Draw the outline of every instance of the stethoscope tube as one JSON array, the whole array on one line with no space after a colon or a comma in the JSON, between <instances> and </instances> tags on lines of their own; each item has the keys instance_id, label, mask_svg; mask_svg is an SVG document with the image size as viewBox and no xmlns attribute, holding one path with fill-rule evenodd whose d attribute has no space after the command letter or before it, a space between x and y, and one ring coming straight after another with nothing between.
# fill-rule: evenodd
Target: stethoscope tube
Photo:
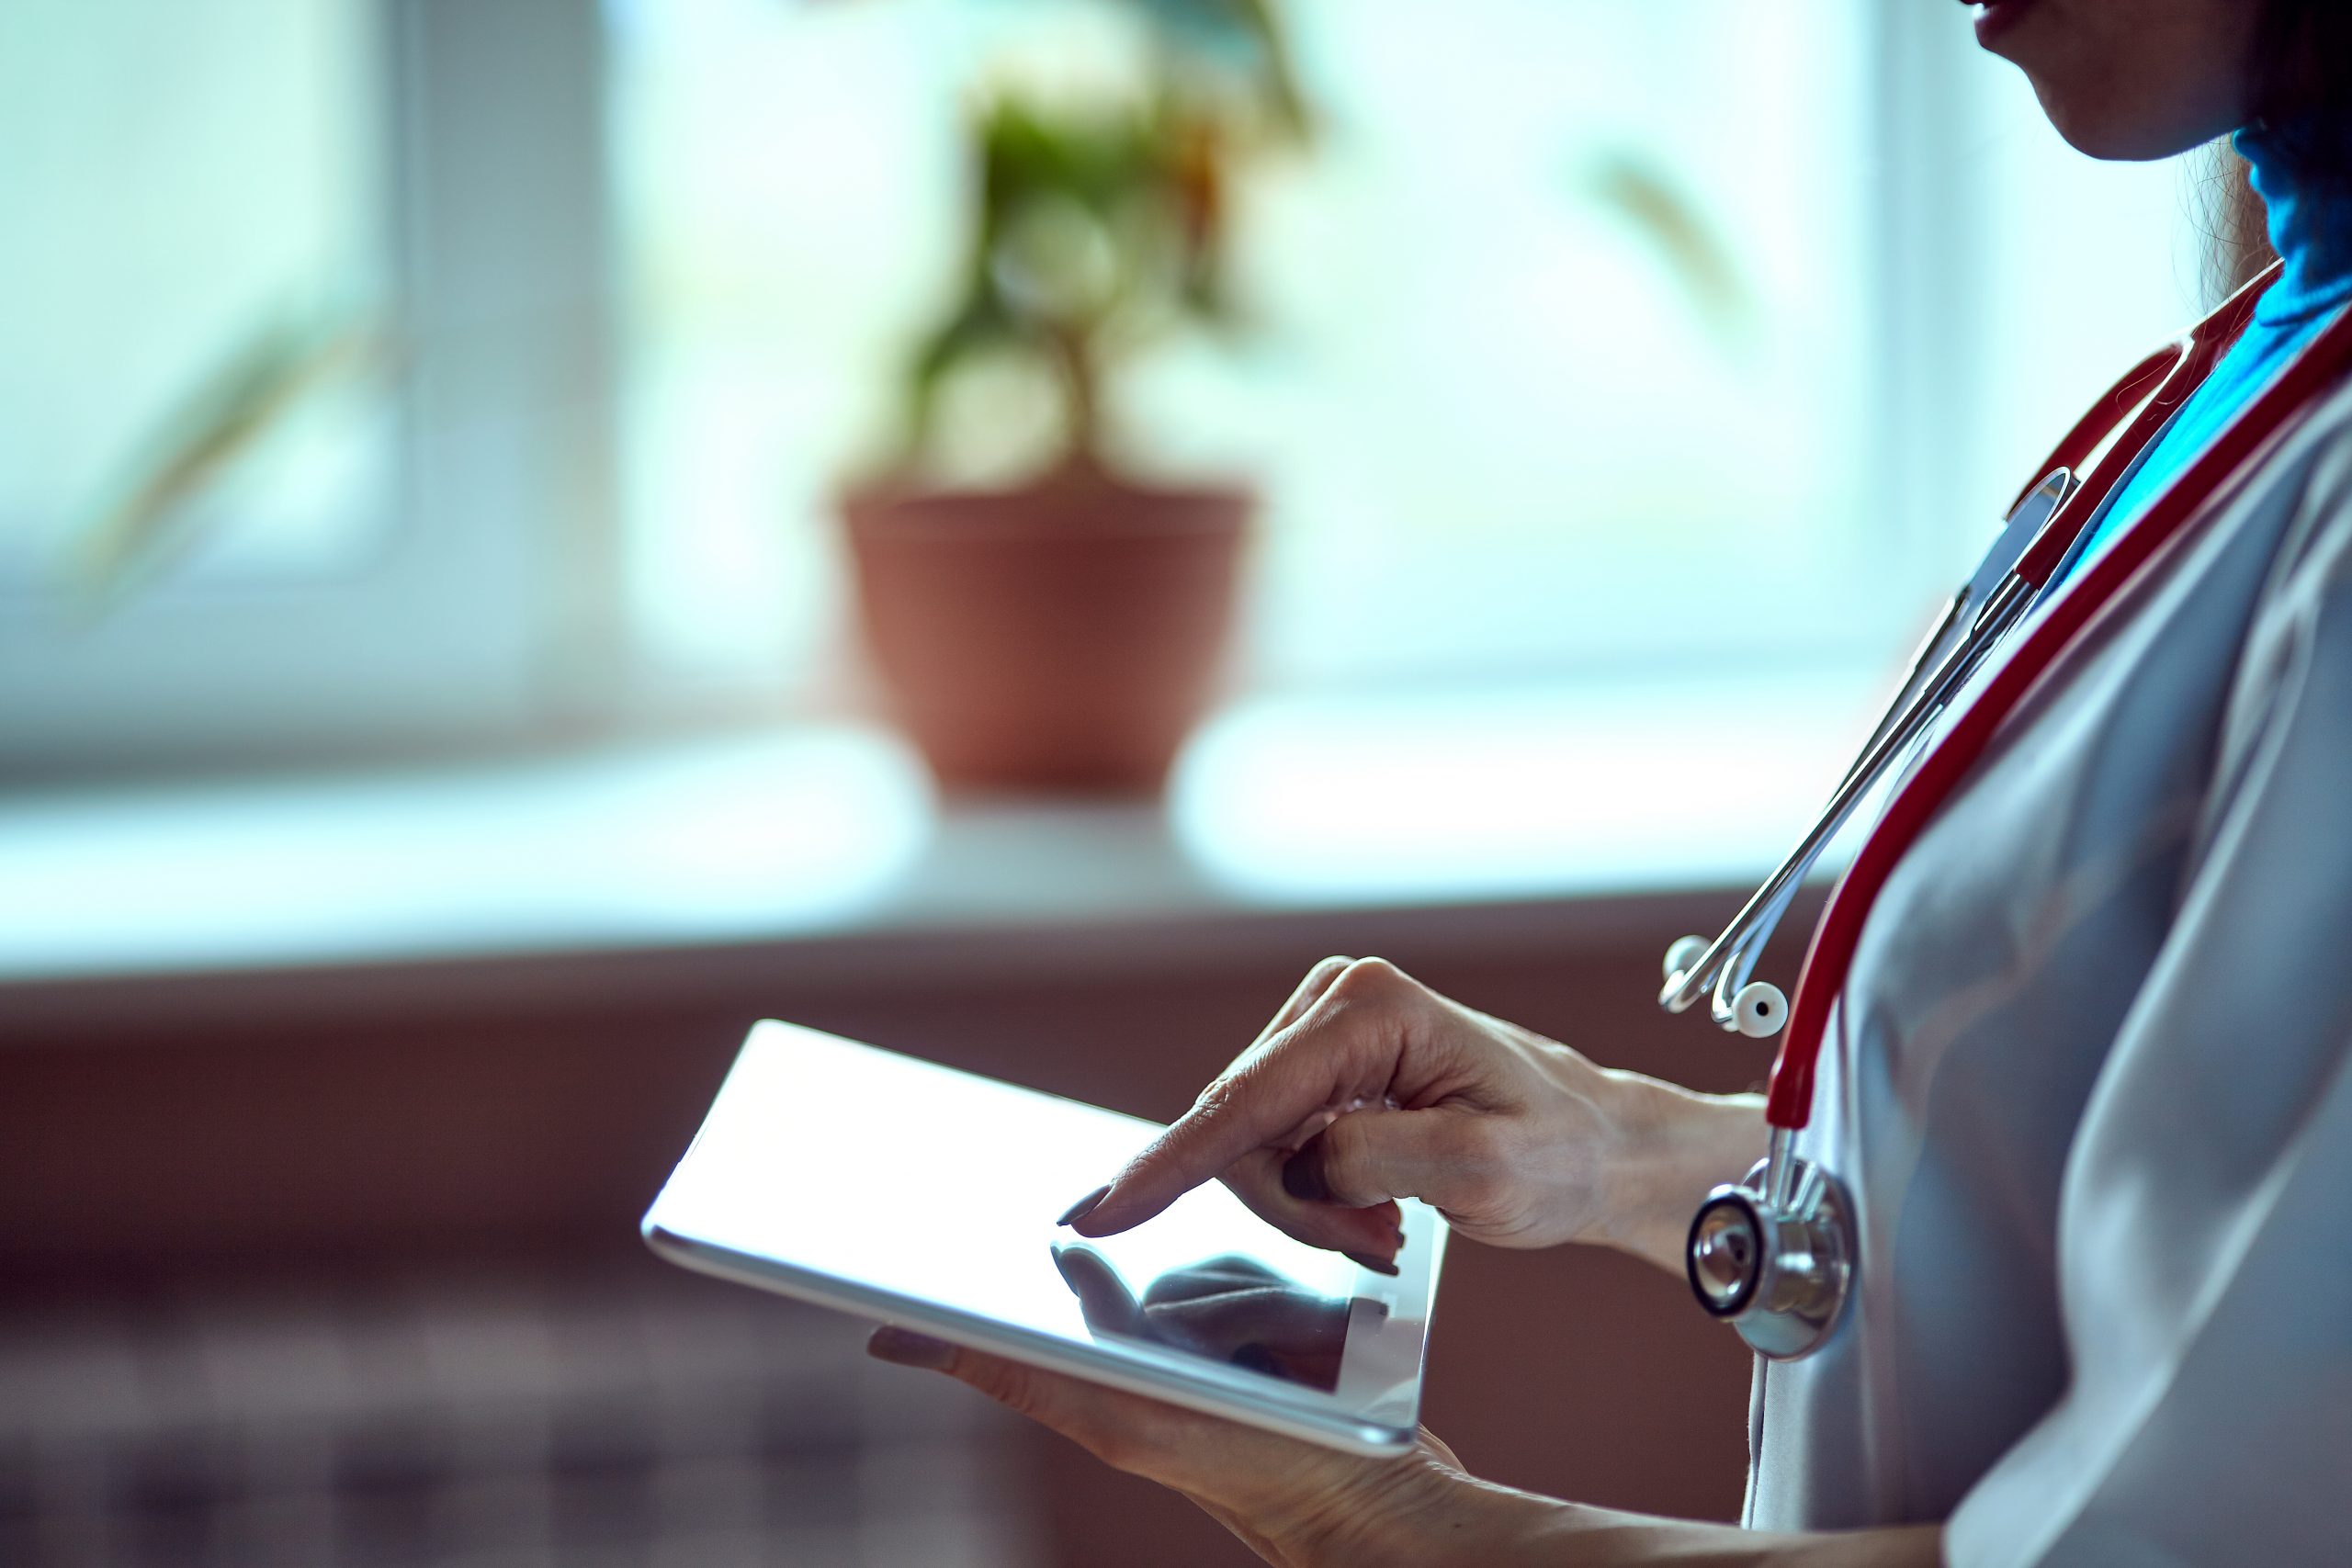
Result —
<instances>
[{"instance_id":1,"label":"stethoscope tube","mask_svg":"<svg viewBox=\"0 0 2352 1568\"><path fill-rule=\"evenodd\" d=\"M1951 720L1901 781L1834 892L1814 934L1767 1091L1768 1156L1741 1182L1715 1188L1693 1219L1685 1260L1699 1302L1770 1359L1796 1359L1816 1348L1835 1328L1857 1263L1851 1201L1831 1172L1796 1156L1793 1139L1810 1120L1816 1067L1834 999L1843 988L1867 914L1897 863L1978 761L2004 721L2142 568L2175 540L2312 399L2352 368L2352 311L2329 325L2024 631L2015 651L1963 705L1954 701L2032 611L2114 486L2235 340L2278 267L2275 264L2177 342L2135 366L2063 439L2015 511L2052 494L2051 511L1978 608L1968 585L1955 595L1860 755L1811 829L1713 942L1685 937L1669 950L1661 1006L1680 1013L1713 988L1715 1021L1747 1034L1770 1034L1781 1026L1752 1027L1740 1004L1770 988L1750 979L1756 960L1804 877L1860 803L1951 709ZM1964 618L1968 627L1940 660L1935 650Z\"/></svg>"},{"instance_id":2,"label":"stethoscope tube","mask_svg":"<svg viewBox=\"0 0 2352 1568\"><path fill-rule=\"evenodd\" d=\"M1686 1010L1708 991L1709 976L1714 976L1715 1015L1720 1022L1728 1008L1727 994L1745 990L1754 964L1800 886L1832 840L1896 760L1919 740L1954 694L1980 667L1993 647L2021 616L2030 602L2030 591L2014 578L2001 585L1954 649L1924 680L1911 678L1813 825L1720 936L1691 953L1699 939L1686 938L1670 949L1661 1006L1676 1014Z\"/></svg>"}]
</instances>

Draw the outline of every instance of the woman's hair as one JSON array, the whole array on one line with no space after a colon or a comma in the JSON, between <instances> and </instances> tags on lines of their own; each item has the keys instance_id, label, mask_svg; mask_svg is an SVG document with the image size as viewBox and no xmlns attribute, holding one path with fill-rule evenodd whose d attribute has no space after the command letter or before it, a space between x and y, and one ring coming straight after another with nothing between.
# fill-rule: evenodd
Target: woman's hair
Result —
<instances>
[{"instance_id":1,"label":"woman's hair","mask_svg":"<svg viewBox=\"0 0 2352 1568\"><path fill-rule=\"evenodd\" d=\"M2338 197L2352 200L2352 4L2345 0L2264 0L2254 42L2253 98L2258 115L2301 143L2293 150L2312 176L2335 185ZM2215 143L2211 163L2199 176L2203 225L2208 234L2206 291L2216 301L2252 278L2277 258L2269 243L2264 206L2251 185L2249 166L2224 141Z\"/></svg>"},{"instance_id":2,"label":"woman's hair","mask_svg":"<svg viewBox=\"0 0 2352 1568\"><path fill-rule=\"evenodd\" d=\"M2194 174L2197 220L2205 238L2203 291L2208 306L2217 305L2278 259L2269 241L2265 206L2251 184L2251 167L2225 137L2210 143Z\"/></svg>"},{"instance_id":3,"label":"woman's hair","mask_svg":"<svg viewBox=\"0 0 2352 1568\"><path fill-rule=\"evenodd\" d=\"M2254 46L2254 103L2264 118L2322 125L2341 121L2352 104L2352 6L2340 0L2263 0ZM2352 163L2352 143L2310 149L2337 164ZM2352 177L2352 165L2343 171Z\"/></svg>"}]
</instances>

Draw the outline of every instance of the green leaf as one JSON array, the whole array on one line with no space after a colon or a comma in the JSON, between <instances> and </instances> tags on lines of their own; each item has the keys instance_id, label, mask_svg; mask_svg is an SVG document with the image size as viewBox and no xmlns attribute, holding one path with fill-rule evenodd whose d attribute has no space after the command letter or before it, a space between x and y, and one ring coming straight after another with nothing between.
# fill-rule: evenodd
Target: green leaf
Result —
<instances>
[{"instance_id":1,"label":"green leaf","mask_svg":"<svg viewBox=\"0 0 2352 1568\"><path fill-rule=\"evenodd\" d=\"M1735 255L1697 204L1668 174L1635 155L1615 151L1604 156L1590 170L1587 180L1595 200L1650 242L1701 317L1725 342L1736 339L1752 325L1758 310L1750 286Z\"/></svg>"},{"instance_id":2,"label":"green leaf","mask_svg":"<svg viewBox=\"0 0 2352 1568\"><path fill-rule=\"evenodd\" d=\"M348 315L277 319L241 341L195 385L141 445L143 454L113 489L113 494L69 536L67 570L80 599L94 608L116 596L137 572L155 560L192 507L296 409L328 385L388 365L391 358L385 333L367 317Z\"/></svg>"}]
</instances>

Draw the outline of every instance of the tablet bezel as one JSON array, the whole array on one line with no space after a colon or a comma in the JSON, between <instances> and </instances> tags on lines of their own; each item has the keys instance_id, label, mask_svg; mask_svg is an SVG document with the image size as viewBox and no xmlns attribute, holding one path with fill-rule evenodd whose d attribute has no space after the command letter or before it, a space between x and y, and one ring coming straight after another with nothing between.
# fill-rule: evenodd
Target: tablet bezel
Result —
<instances>
[{"instance_id":1,"label":"tablet bezel","mask_svg":"<svg viewBox=\"0 0 2352 1568\"><path fill-rule=\"evenodd\" d=\"M641 1235L656 1255L686 1269L845 1313L915 1329L960 1345L1367 1457L1394 1457L1415 1446L1430 1310L1448 1227L1436 1213L1410 1200L1400 1205L1406 1237L1395 1279L1358 1268L1338 1390L1329 1393L1130 1340L1074 1340L687 1234L663 1212L678 1173L674 1173L642 1221ZM917 1064L932 1071L986 1083L997 1082L800 1026L763 1020L745 1041L738 1066L754 1050L787 1047L790 1036L808 1037ZM704 1123L707 1130L737 1074L732 1068ZM683 1173L703 1144L700 1131L677 1168ZM1065 1099L1011 1085L1043 1100Z\"/></svg>"}]
</instances>

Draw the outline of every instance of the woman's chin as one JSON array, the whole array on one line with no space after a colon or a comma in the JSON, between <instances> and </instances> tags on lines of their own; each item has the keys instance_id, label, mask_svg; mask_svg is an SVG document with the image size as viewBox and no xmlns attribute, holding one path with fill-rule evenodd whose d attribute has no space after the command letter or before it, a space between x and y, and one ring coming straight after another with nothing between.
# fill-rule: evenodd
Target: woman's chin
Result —
<instances>
[{"instance_id":1,"label":"woman's chin","mask_svg":"<svg viewBox=\"0 0 2352 1568\"><path fill-rule=\"evenodd\" d=\"M2028 73L2043 112L2063 139L2076 151L2098 160L2119 162L2148 162L2177 156L2236 129L2239 120L2223 110L2208 115L2152 117L2131 112L2135 106L2098 102L2059 90Z\"/></svg>"}]
</instances>

